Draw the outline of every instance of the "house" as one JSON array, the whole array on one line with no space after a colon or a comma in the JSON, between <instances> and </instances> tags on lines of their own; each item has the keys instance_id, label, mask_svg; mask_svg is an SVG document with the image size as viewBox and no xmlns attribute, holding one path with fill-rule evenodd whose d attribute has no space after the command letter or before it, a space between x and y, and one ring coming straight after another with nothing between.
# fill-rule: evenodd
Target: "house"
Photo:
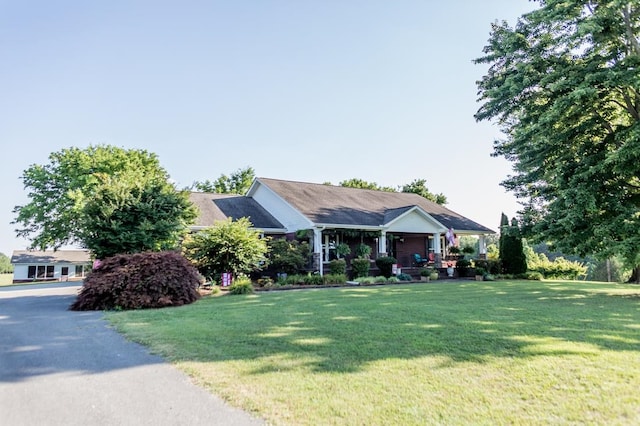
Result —
<instances>
[{"instance_id":1,"label":"house","mask_svg":"<svg viewBox=\"0 0 640 426\"><path fill-rule=\"evenodd\" d=\"M486 255L485 236L496 232L445 207L430 201L417 194L379 191L265 178L256 178L245 196L229 196L223 197L219 194L192 193L191 200L198 206L200 213L196 229L213 225L213 221L230 217L235 218L248 217L255 227L273 235L281 234L291 238L306 233L314 251L314 269L322 273L329 261L339 256L337 246L344 243L352 247L362 244L369 245L374 258L381 256L394 256L402 266L415 266L413 255L418 254L422 257L432 259L434 265L440 267L448 254L448 248L456 243L455 238L464 235L474 235L478 237L480 257Z\"/></svg>"},{"instance_id":2,"label":"house","mask_svg":"<svg viewBox=\"0 0 640 426\"><path fill-rule=\"evenodd\" d=\"M259 229L264 235L279 236L284 236L287 231L279 221L252 198L240 195L230 194L204 193L192 192L190 195L190 201L198 208L199 214L194 225L191 226L191 230L196 231L204 229L211 226L217 221L225 220L228 218L235 220L245 217L249 219L255 229Z\"/></svg>"},{"instance_id":3,"label":"house","mask_svg":"<svg viewBox=\"0 0 640 426\"><path fill-rule=\"evenodd\" d=\"M69 250L47 251L37 251L22 250L18 251L14 251L11 258L11 262L14 266L13 283L29 282L36 281L55 281L82 280L91 269L91 260L88 250Z\"/></svg>"}]
</instances>

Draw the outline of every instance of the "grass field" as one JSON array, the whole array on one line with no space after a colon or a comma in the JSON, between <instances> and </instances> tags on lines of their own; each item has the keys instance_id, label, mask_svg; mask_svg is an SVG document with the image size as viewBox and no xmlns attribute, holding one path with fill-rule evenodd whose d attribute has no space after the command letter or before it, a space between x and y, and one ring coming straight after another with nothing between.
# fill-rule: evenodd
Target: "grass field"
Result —
<instances>
[{"instance_id":1,"label":"grass field","mask_svg":"<svg viewBox=\"0 0 640 426\"><path fill-rule=\"evenodd\" d=\"M3 286L12 284L13 276L12 272L8 274L0 274L0 286Z\"/></svg>"},{"instance_id":2,"label":"grass field","mask_svg":"<svg viewBox=\"0 0 640 426\"><path fill-rule=\"evenodd\" d=\"M108 319L131 339L147 345L193 377L196 382L233 404L266 419L270 424L307 425L541 424L640 424L640 286L573 282L465 282L271 292L242 296L211 297L181 308L107 313Z\"/></svg>"}]
</instances>

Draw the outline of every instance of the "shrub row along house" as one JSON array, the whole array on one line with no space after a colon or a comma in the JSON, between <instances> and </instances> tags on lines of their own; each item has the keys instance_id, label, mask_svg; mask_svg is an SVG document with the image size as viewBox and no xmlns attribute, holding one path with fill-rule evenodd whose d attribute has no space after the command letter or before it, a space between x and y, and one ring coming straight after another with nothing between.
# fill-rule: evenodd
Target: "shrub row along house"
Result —
<instances>
[{"instance_id":1,"label":"shrub row along house","mask_svg":"<svg viewBox=\"0 0 640 426\"><path fill-rule=\"evenodd\" d=\"M192 230L197 231L213 225L216 220L248 218L256 229L260 230L265 236L307 239L313 248L313 260L311 268L322 275L330 260L341 257L339 247L346 245L351 249L346 251L353 253L356 246L364 243L371 248L372 259L381 256L391 256L397 259L399 265L403 267L417 266L415 258L425 259L436 267L441 267L452 245L456 244L453 236L474 235L478 237L479 257L486 256L485 236L496 232L453 211L413 193L388 192L264 178L256 178L245 196L224 194L202 193L191 193L191 201L199 208L199 216Z\"/></svg>"}]
</instances>

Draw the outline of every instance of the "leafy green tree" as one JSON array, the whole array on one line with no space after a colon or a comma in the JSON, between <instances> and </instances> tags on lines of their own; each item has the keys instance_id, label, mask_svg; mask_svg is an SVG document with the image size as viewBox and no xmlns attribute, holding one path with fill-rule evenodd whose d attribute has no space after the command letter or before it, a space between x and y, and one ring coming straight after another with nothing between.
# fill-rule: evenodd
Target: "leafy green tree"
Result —
<instances>
[{"instance_id":1,"label":"leafy green tree","mask_svg":"<svg viewBox=\"0 0 640 426\"><path fill-rule=\"evenodd\" d=\"M610 259L595 261L590 264L590 267L588 279L591 280L609 282L625 282L630 278L631 272L624 267L624 262L620 259L615 257Z\"/></svg>"},{"instance_id":2,"label":"leafy green tree","mask_svg":"<svg viewBox=\"0 0 640 426\"><path fill-rule=\"evenodd\" d=\"M397 190L393 188L389 187L383 187L374 182L368 182L364 180L356 178L352 178L347 180L346 180L339 183L339 186L353 188L365 189L382 191L389 192L397 192Z\"/></svg>"},{"instance_id":3,"label":"leafy green tree","mask_svg":"<svg viewBox=\"0 0 640 426\"><path fill-rule=\"evenodd\" d=\"M4 254L0 252L0 273L12 273L13 271L13 266L10 262L10 258Z\"/></svg>"},{"instance_id":4,"label":"leafy green tree","mask_svg":"<svg viewBox=\"0 0 640 426\"><path fill-rule=\"evenodd\" d=\"M99 145L82 149L73 147L50 154L48 165L31 165L22 175L24 186L29 192L30 202L23 206L15 206L14 213L18 214L12 223L22 227L16 230L18 236L31 239L31 247L43 250L50 248L56 249L67 244L76 244L85 245L84 238L89 234L94 223L85 208L87 202L95 197L103 190L106 181L117 182L119 178L130 179L134 174L141 183L152 182L168 182L169 175L160 165L156 155L143 150L127 150L107 145Z\"/></svg>"},{"instance_id":5,"label":"leafy green tree","mask_svg":"<svg viewBox=\"0 0 640 426\"><path fill-rule=\"evenodd\" d=\"M443 205L447 204L447 200L445 195L441 193L437 194L434 194L430 192L426 185L426 179L416 179L408 184L406 184L402 187L401 192L408 193L414 193L419 195L425 198L438 204Z\"/></svg>"},{"instance_id":6,"label":"leafy green tree","mask_svg":"<svg viewBox=\"0 0 640 426\"><path fill-rule=\"evenodd\" d=\"M408 184L403 185L400 189L400 192L410 193L415 193L427 199L442 205L446 204L447 200L445 194L432 194L426 186L426 179L416 179ZM357 178L354 178L339 182L339 186L354 188L375 190L389 192L399 192L397 189L391 187L381 186L374 182L370 182Z\"/></svg>"},{"instance_id":7,"label":"leafy green tree","mask_svg":"<svg viewBox=\"0 0 640 426\"><path fill-rule=\"evenodd\" d=\"M640 264L640 115L640 3L636 0L587 1L583 0L540 0L540 7L522 16L514 28L503 22L494 24L484 55L475 62L489 65L488 73L478 83L481 105L475 119L497 121L506 137L494 143L495 153L513 162L515 174L504 181L503 185L524 200L525 208L522 213L524 229L538 240L553 242L563 252L584 255L593 253L602 259L620 255L629 266L637 268Z\"/></svg>"},{"instance_id":8,"label":"leafy green tree","mask_svg":"<svg viewBox=\"0 0 640 426\"><path fill-rule=\"evenodd\" d=\"M196 181L193 185L196 191L203 192L217 193L234 194L245 194L249 189L255 177L255 172L253 168L248 167L244 169L239 169L231 174L230 176L223 174L213 182L208 180L201 182Z\"/></svg>"},{"instance_id":9,"label":"leafy green tree","mask_svg":"<svg viewBox=\"0 0 640 426\"><path fill-rule=\"evenodd\" d=\"M289 241L283 238L278 238L268 241L268 252L267 259L269 267L280 273L281 272L289 274L293 274L297 273L304 268L309 258L310 252L310 247L307 242Z\"/></svg>"},{"instance_id":10,"label":"leafy green tree","mask_svg":"<svg viewBox=\"0 0 640 426\"><path fill-rule=\"evenodd\" d=\"M188 236L183 243L185 257L195 265L202 275L217 280L223 272L230 272L235 276L249 273L260 268L260 264L264 261L268 249L266 239L260 238L260 231L253 229L250 221L246 218L241 218L236 221L229 219L216 222L213 226L194 234Z\"/></svg>"},{"instance_id":11,"label":"leafy green tree","mask_svg":"<svg viewBox=\"0 0 640 426\"><path fill-rule=\"evenodd\" d=\"M122 174L116 177L100 176L101 184L95 187L92 198L85 201L82 213L85 222L81 224L79 236L83 243L96 257L100 259L120 254L124 254L175 249L186 234L188 225L193 222L198 213L189 200L187 191L178 192L166 180L158 179L146 183L137 172L133 172L128 176Z\"/></svg>"}]
</instances>

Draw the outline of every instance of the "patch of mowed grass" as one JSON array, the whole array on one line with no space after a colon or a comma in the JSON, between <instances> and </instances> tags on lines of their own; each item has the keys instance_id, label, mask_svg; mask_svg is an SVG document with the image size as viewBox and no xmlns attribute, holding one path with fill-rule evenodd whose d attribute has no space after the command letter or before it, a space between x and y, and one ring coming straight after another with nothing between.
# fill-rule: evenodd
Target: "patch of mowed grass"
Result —
<instances>
[{"instance_id":1,"label":"patch of mowed grass","mask_svg":"<svg viewBox=\"0 0 640 426\"><path fill-rule=\"evenodd\" d=\"M206 298L188 306L169 309L107 313L110 321L130 338L147 345L193 377L199 383L236 406L244 408L274 424L395 424L412 425L435 424L547 424L551 423L632 424L640 423L640 290L639 286L576 282L470 282L423 284L258 293L253 295Z\"/></svg>"},{"instance_id":2,"label":"patch of mowed grass","mask_svg":"<svg viewBox=\"0 0 640 426\"><path fill-rule=\"evenodd\" d=\"M12 272L7 274L5 273L1 274L0 275L0 286L4 286L12 284L13 276Z\"/></svg>"}]
</instances>

